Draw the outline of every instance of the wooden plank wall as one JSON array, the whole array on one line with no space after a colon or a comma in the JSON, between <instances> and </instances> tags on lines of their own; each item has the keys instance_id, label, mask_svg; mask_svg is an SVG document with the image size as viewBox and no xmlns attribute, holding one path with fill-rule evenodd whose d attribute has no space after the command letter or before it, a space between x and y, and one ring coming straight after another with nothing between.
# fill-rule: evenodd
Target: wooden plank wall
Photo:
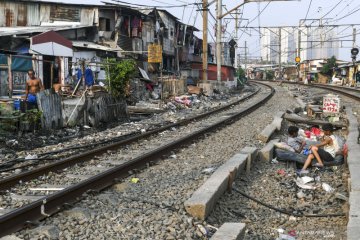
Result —
<instances>
[{"instance_id":1,"label":"wooden plank wall","mask_svg":"<svg viewBox=\"0 0 360 240\"><path fill-rule=\"evenodd\" d=\"M61 97L52 90L54 89L47 89L47 90L37 93L37 97L38 107L41 112L42 110L42 116L41 120L43 129L49 129L62 128L63 126L62 110L61 105Z\"/></svg>"},{"instance_id":2,"label":"wooden plank wall","mask_svg":"<svg viewBox=\"0 0 360 240\"><path fill-rule=\"evenodd\" d=\"M92 126L98 126L102 123L106 123L120 121L126 121L128 118L127 106L125 100L115 99L108 94L100 93L95 93L94 97L90 97L86 100L88 100L88 118Z\"/></svg>"},{"instance_id":3,"label":"wooden plank wall","mask_svg":"<svg viewBox=\"0 0 360 240\"><path fill-rule=\"evenodd\" d=\"M177 96L185 94L186 90L186 79L184 78L180 79L163 79L163 91L165 96L167 96L172 95Z\"/></svg>"}]
</instances>

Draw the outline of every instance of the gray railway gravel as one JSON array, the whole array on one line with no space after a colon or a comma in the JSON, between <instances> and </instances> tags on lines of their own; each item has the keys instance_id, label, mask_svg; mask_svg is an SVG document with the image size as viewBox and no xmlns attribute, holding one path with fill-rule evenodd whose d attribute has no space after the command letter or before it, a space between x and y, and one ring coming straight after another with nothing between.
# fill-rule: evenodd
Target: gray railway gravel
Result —
<instances>
[{"instance_id":1,"label":"gray railway gravel","mask_svg":"<svg viewBox=\"0 0 360 240\"><path fill-rule=\"evenodd\" d=\"M206 222L200 222L190 217L185 211L183 203L209 176L205 169L218 167L245 146L252 146L260 148L264 145L256 140L256 136L265 126L271 122L274 114L280 110L292 109L297 106L295 100L290 96L285 88L276 86L277 91L274 97L257 111L231 125L213 133L209 133L207 137L194 142L190 146L165 158L157 164L126 179L121 183L99 194L88 195L71 210L60 213L42 222L40 228L23 230L16 234L18 238L27 239L206 239L226 220L246 221L250 230L247 234L248 239L275 239L269 232L285 225L294 226L307 222L316 226L315 219L293 221L272 211L263 208L241 197L234 192L230 195L226 195ZM286 207L290 204L295 204L292 191L288 196L283 196L285 191L278 183L285 180L274 172L278 166L263 163L258 165L249 179L244 178L236 183L237 187L244 184L250 195L260 198L270 204L280 203L276 206ZM331 218L319 223L330 227L336 222L342 224L343 219L335 219ZM137 183L131 182L131 178L139 178ZM327 172L322 178L327 179Z\"/></svg>"}]
</instances>

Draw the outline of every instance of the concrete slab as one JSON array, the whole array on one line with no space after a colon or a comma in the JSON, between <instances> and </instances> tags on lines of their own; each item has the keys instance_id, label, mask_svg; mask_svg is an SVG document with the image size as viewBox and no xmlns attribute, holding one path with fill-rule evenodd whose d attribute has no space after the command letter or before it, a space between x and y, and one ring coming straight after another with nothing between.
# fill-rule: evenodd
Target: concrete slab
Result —
<instances>
[{"instance_id":1,"label":"concrete slab","mask_svg":"<svg viewBox=\"0 0 360 240\"><path fill-rule=\"evenodd\" d=\"M276 143L280 141L279 139L275 139L273 140L272 140L259 151L259 156L260 160L265 161L271 161L273 159L274 153L274 143Z\"/></svg>"},{"instance_id":2,"label":"concrete slab","mask_svg":"<svg viewBox=\"0 0 360 240\"><path fill-rule=\"evenodd\" d=\"M208 180L198 189L194 192L190 199L189 199L184 203L186 211L192 216L203 220L210 214L214 207L218 199L219 199L232 183L233 178L239 174L244 167L246 163L248 155L246 154L236 154L230 159L216 170Z\"/></svg>"},{"instance_id":3,"label":"concrete slab","mask_svg":"<svg viewBox=\"0 0 360 240\"><path fill-rule=\"evenodd\" d=\"M276 129L276 130L280 131L281 129L283 118L279 117L275 117L272 123L272 125L274 125Z\"/></svg>"},{"instance_id":4,"label":"concrete slab","mask_svg":"<svg viewBox=\"0 0 360 240\"><path fill-rule=\"evenodd\" d=\"M358 204L360 200L360 192L358 191L352 191L350 194L349 202L350 206L349 213L349 219L347 227L347 239L350 240L358 240L360 235L360 205Z\"/></svg>"},{"instance_id":5,"label":"concrete slab","mask_svg":"<svg viewBox=\"0 0 360 240\"><path fill-rule=\"evenodd\" d=\"M245 223L224 223L218 230L210 239L213 240L240 240L244 238L246 225Z\"/></svg>"},{"instance_id":6,"label":"concrete slab","mask_svg":"<svg viewBox=\"0 0 360 240\"><path fill-rule=\"evenodd\" d=\"M305 108L306 105L302 99L298 97L295 98L298 103L300 107Z\"/></svg>"},{"instance_id":7,"label":"concrete slab","mask_svg":"<svg viewBox=\"0 0 360 240\"><path fill-rule=\"evenodd\" d=\"M248 156L246 166L246 173L249 174L251 169L252 161L253 163L256 159L258 154L258 149L254 147L246 147L240 150L241 155L242 154L247 154Z\"/></svg>"},{"instance_id":8,"label":"concrete slab","mask_svg":"<svg viewBox=\"0 0 360 240\"><path fill-rule=\"evenodd\" d=\"M360 169L360 165L358 164L355 165L349 164L349 167L351 179L351 191L360 191L360 173L359 175Z\"/></svg>"},{"instance_id":9,"label":"concrete slab","mask_svg":"<svg viewBox=\"0 0 360 240\"><path fill-rule=\"evenodd\" d=\"M360 147L357 141L359 134L357 117L353 115L351 107L347 106L346 109L347 118L349 121L348 132L349 132L346 143L348 146L348 165L350 173L350 182L349 205L349 210L347 230L347 240L355 240L359 239L360 233L360 205L358 204L360 201Z\"/></svg>"},{"instance_id":10,"label":"concrete slab","mask_svg":"<svg viewBox=\"0 0 360 240\"><path fill-rule=\"evenodd\" d=\"M285 113L286 112L280 111L279 111L274 115L274 119L275 118L279 117L277 118L283 118L283 117Z\"/></svg>"},{"instance_id":11,"label":"concrete slab","mask_svg":"<svg viewBox=\"0 0 360 240\"><path fill-rule=\"evenodd\" d=\"M263 130L258 136L257 139L265 143L266 143L270 140L271 136L275 131L276 130L276 126L274 124L270 124L266 126Z\"/></svg>"}]
</instances>

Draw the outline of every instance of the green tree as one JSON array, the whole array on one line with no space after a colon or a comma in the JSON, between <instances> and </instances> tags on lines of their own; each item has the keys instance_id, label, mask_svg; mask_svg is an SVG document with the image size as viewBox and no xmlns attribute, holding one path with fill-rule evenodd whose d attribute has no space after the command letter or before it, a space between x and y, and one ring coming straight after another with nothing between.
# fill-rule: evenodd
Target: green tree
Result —
<instances>
[{"instance_id":1,"label":"green tree","mask_svg":"<svg viewBox=\"0 0 360 240\"><path fill-rule=\"evenodd\" d=\"M108 59L106 62L106 80L108 88L111 94L115 97L125 97L126 95L127 88L129 84L130 79L135 76L136 70L136 63L135 61L130 59L128 60L116 61L116 59Z\"/></svg>"},{"instance_id":2,"label":"green tree","mask_svg":"<svg viewBox=\"0 0 360 240\"><path fill-rule=\"evenodd\" d=\"M274 71L270 70L266 70L265 74L266 72L266 80L274 80L275 75Z\"/></svg>"},{"instance_id":3,"label":"green tree","mask_svg":"<svg viewBox=\"0 0 360 240\"><path fill-rule=\"evenodd\" d=\"M237 70L237 77L241 79L245 78L245 70L243 68L239 67Z\"/></svg>"},{"instance_id":4,"label":"green tree","mask_svg":"<svg viewBox=\"0 0 360 240\"><path fill-rule=\"evenodd\" d=\"M337 68L337 64L336 62L337 60L335 56L330 57L332 58L327 59L326 63L323 66L323 67L321 71L321 73L327 76L331 77L333 74L334 69Z\"/></svg>"}]
</instances>

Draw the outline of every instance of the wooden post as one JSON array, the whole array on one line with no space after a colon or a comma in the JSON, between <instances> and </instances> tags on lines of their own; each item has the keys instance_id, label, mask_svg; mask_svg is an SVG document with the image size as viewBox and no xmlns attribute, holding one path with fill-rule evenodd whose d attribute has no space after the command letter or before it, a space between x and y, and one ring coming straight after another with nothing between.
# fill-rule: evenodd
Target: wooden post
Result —
<instances>
[{"instance_id":1,"label":"wooden post","mask_svg":"<svg viewBox=\"0 0 360 240\"><path fill-rule=\"evenodd\" d=\"M9 98L12 98L13 90L13 84L12 73L11 69L12 61L12 55L9 55L8 58L8 82L9 86L8 93Z\"/></svg>"}]
</instances>

